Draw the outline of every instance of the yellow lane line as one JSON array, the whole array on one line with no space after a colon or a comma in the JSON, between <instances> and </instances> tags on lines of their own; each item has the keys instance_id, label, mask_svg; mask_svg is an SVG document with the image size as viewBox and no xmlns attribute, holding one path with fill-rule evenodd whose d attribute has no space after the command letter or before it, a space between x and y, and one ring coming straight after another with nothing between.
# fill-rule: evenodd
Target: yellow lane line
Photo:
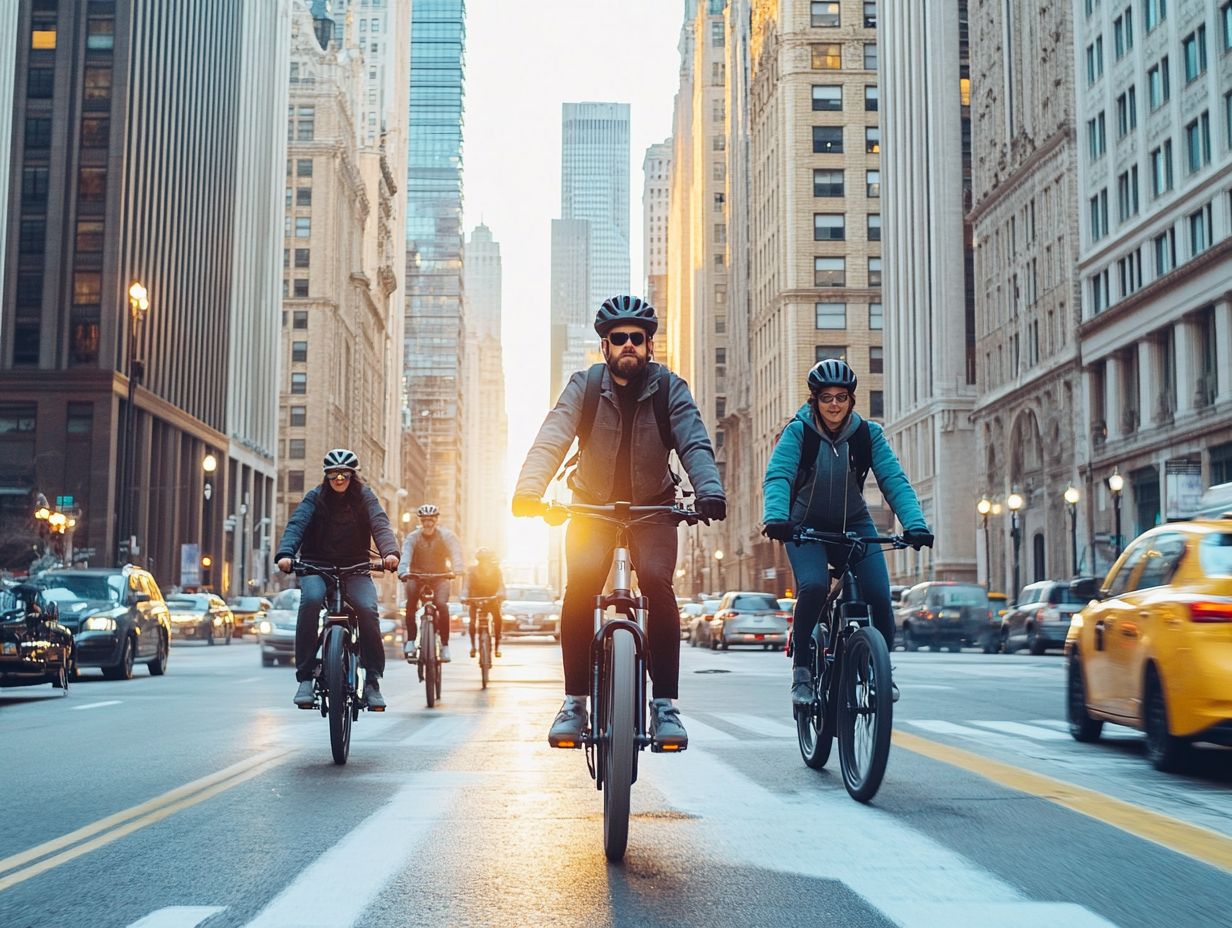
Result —
<instances>
[{"instance_id":1,"label":"yellow lane line","mask_svg":"<svg viewBox=\"0 0 1232 928\"><path fill-rule=\"evenodd\" d=\"M61 837L0 860L0 873L4 873L110 829L116 829L89 843L52 859L59 863L86 852L80 848L94 849L143 826L232 787L287 760L293 752L282 749L262 753L123 811L116 813ZM39 863L39 869L32 868L0 879L0 891L50 868ZM129 825L117 829L127 821Z\"/></svg>"},{"instance_id":2,"label":"yellow lane line","mask_svg":"<svg viewBox=\"0 0 1232 928\"><path fill-rule=\"evenodd\" d=\"M976 773L1000 785L1039 797L1216 867L1232 872L1232 839L1210 829L1190 824L1100 793L895 729L892 737L895 745L918 754Z\"/></svg>"}]
</instances>

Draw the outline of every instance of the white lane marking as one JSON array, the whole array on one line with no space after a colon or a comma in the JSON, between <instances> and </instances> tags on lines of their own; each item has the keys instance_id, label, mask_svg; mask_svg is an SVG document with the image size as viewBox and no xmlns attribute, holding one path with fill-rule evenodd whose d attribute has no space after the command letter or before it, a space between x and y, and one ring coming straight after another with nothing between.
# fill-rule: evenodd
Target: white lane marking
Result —
<instances>
[{"instance_id":1,"label":"white lane marking","mask_svg":"<svg viewBox=\"0 0 1232 928\"><path fill-rule=\"evenodd\" d=\"M451 770L412 775L410 782L325 854L319 857L259 913L246 928L341 928L352 925L397 872L401 870L419 843L451 807L463 788L484 777ZM340 884L339 874L345 874L345 881Z\"/></svg>"},{"instance_id":2,"label":"white lane marking","mask_svg":"<svg viewBox=\"0 0 1232 928\"><path fill-rule=\"evenodd\" d=\"M712 859L730 864L733 860L763 868L842 882L903 928L934 928L938 925L967 924L1036 928L1043 923L1061 928L1112 928L1116 926L1076 904L1032 901L991 872L900 821L890 812L852 802L841 787L834 785L791 795L776 793L724 763L709 751L692 749L677 756L670 765L643 765L645 779L677 810L695 815ZM812 847L825 835L842 835L842 854L784 854L784 847ZM697 791L696 783L707 783L707 790ZM740 803L730 803L731 796L741 796Z\"/></svg>"},{"instance_id":3,"label":"white lane marking","mask_svg":"<svg viewBox=\"0 0 1232 928\"><path fill-rule=\"evenodd\" d=\"M957 724L942 720L927 720L905 719L901 721L911 726L938 734L951 735L988 740L987 739L1000 737L994 733Z\"/></svg>"},{"instance_id":4,"label":"white lane marking","mask_svg":"<svg viewBox=\"0 0 1232 928\"><path fill-rule=\"evenodd\" d=\"M73 707L73 711L78 711L92 709L112 705L120 704L121 700L107 700Z\"/></svg>"},{"instance_id":5,"label":"white lane marking","mask_svg":"<svg viewBox=\"0 0 1232 928\"><path fill-rule=\"evenodd\" d=\"M223 911L225 907L211 906L173 906L158 910L131 924L128 928L194 928L213 915Z\"/></svg>"},{"instance_id":6,"label":"white lane marking","mask_svg":"<svg viewBox=\"0 0 1232 928\"><path fill-rule=\"evenodd\" d=\"M1033 724L1026 724L1009 721L981 720L972 720L971 724L1009 735L1016 735L1043 741L1069 741L1073 738L1068 734L1049 728L1040 727Z\"/></svg>"},{"instance_id":7,"label":"white lane marking","mask_svg":"<svg viewBox=\"0 0 1232 928\"><path fill-rule=\"evenodd\" d=\"M695 717L681 713L681 717L689 736L690 744L696 745L707 743L732 743L740 740L736 736L706 724Z\"/></svg>"},{"instance_id":8,"label":"white lane marking","mask_svg":"<svg viewBox=\"0 0 1232 928\"><path fill-rule=\"evenodd\" d=\"M1030 720L1029 724L1044 727L1069 734L1069 725L1065 720L1055 719L1040 719Z\"/></svg>"},{"instance_id":9,"label":"white lane marking","mask_svg":"<svg viewBox=\"0 0 1232 928\"><path fill-rule=\"evenodd\" d=\"M790 724L780 720L767 717L759 716L723 713L725 714L716 714L717 717L755 733L764 738L790 738L794 740L798 737L797 730L794 724Z\"/></svg>"}]
</instances>

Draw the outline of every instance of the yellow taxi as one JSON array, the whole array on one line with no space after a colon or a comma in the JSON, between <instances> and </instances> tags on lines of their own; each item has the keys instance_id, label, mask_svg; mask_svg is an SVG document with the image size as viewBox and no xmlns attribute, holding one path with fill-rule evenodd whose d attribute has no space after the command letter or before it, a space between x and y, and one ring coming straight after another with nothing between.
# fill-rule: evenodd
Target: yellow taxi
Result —
<instances>
[{"instance_id":1,"label":"yellow taxi","mask_svg":"<svg viewBox=\"0 0 1232 928\"><path fill-rule=\"evenodd\" d=\"M1101 583L1096 577L1075 581L1074 590L1090 603L1072 619L1065 646L1067 658L1067 712L1070 732L1077 741L1097 741L1105 721L1137 728L1145 733L1148 759L1160 770L1173 770L1183 765L1192 741L1232 745L1232 512L1221 518L1163 524L1142 534L1127 547Z\"/></svg>"}]
</instances>

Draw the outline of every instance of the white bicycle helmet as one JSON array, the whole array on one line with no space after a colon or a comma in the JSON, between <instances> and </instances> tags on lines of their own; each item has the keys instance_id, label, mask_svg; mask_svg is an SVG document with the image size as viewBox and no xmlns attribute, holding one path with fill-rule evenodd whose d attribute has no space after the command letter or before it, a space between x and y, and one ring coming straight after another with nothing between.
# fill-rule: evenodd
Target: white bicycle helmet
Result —
<instances>
[{"instance_id":1,"label":"white bicycle helmet","mask_svg":"<svg viewBox=\"0 0 1232 928\"><path fill-rule=\"evenodd\" d=\"M419 518L432 517L439 517L439 510L437 506L429 503L426 503L417 508L417 514Z\"/></svg>"}]
</instances>

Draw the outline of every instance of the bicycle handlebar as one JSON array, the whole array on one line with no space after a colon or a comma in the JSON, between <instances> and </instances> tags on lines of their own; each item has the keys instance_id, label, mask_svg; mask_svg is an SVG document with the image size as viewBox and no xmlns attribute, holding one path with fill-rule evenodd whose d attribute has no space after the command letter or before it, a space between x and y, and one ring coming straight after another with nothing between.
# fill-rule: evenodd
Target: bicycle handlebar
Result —
<instances>
[{"instance_id":1,"label":"bicycle handlebar","mask_svg":"<svg viewBox=\"0 0 1232 928\"><path fill-rule=\"evenodd\" d=\"M414 579L420 581L426 580L449 579L453 579L457 578L458 574L454 572L438 573L432 573L412 571L407 571L399 575L399 580Z\"/></svg>"},{"instance_id":2,"label":"bicycle handlebar","mask_svg":"<svg viewBox=\"0 0 1232 928\"><path fill-rule=\"evenodd\" d=\"M312 574L324 577L328 579L338 579L358 574L374 572L382 572L386 570L383 562L365 562L349 566L327 565L319 565L296 558L292 562L292 570L296 575L301 577L305 574Z\"/></svg>"},{"instance_id":3,"label":"bicycle handlebar","mask_svg":"<svg viewBox=\"0 0 1232 928\"><path fill-rule=\"evenodd\" d=\"M502 597L494 595L486 597L461 597L459 601L465 605L480 605L493 602L501 601Z\"/></svg>"},{"instance_id":4,"label":"bicycle handlebar","mask_svg":"<svg viewBox=\"0 0 1232 928\"><path fill-rule=\"evenodd\" d=\"M625 502L602 505L584 504L566 504L553 502L545 504L539 515L551 525L559 525L571 517L579 515L593 517L616 524L629 525L642 521L656 515L670 515L678 522L686 522L691 525L697 523L701 517L695 510L673 505L635 505Z\"/></svg>"},{"instance_id":5,"label":"bicycle handlebar","mask_svg":"<svg viewBox=\"0 0 1232 928\"><path fill-rule=\"evenodd\" d=\"M815 543L827 543L844 544L853 549L861 549L871 545L887 545L901 551L911 545L900 535L862 537L853 532L829 532L803 527L794 532L793 541L798 544Z\"/></svg>"}]
</instances>

